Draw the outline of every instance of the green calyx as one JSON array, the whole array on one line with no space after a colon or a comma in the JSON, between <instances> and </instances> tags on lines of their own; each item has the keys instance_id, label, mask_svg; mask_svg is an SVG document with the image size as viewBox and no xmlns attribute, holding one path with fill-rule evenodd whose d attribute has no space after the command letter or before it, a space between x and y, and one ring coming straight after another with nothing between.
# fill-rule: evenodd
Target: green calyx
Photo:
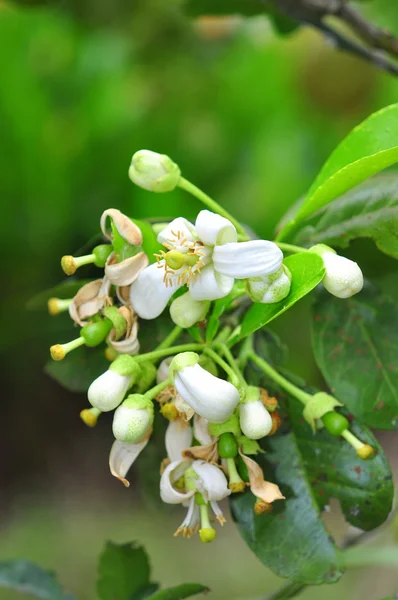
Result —
<instances>
[{"instance_id":1,"label":"green calyx","mask_svg":"<svg viewBox=\"0 0 398 600\"><path fill-rule=\"evenodd\" d=\"M255 402L259 400L260 400L260 390L258 387L254 386L247 386L245 395L243 399L240 400L242 404L246 403Z\"/></svg>"},{"instance_id":2,"label":"green calyx","mask_svg":"<svg viewBox=\"0 0 398 600\"><path fill-rule=\"evenodd\" d=\"M81 328L80 333L81 337L83 337L85 345L89 347L93 347L97 346L104 341L110 332L112 328L112 322L108 319L104 319L91 323L90 323Z\"/></svg>"},{"instance_id":3,"label":"green calyx","mask_svg":"<svg viewBox=\"0 0 398 600\"><path fill-rule=\"evenodd\" d=\"M145 395L137 394L130 394L123 402L121 406L128 409L147 410L153 417L154 411L154 406L152 400L148 399Z\"/></svg>"},{"instance_id":4,"label":"green calyx","mask_svg":"<svg viewBox=\"0 0 398 600\"><path fill-rule=\"evenodd\" d=\"M241 434L237 439L238 444L241 450L244 455L255 455L259 453L263 453L264 452L256 440L253 440Z\"/></svg>"},{"instance_id":5,"label":"green calyx","mask_svg":"<svg viewBox=\"0 0 398 600\"><path fill-rule=\"evenodd\" d=\"M309 249L309 252L317 254L322 257L323 254L328 253L332 253L336 254L336 251L330 247L324 244L318 244L316 245L315 245Z\"/></svg>"},{"instance_id":6,"label":"green calyx","mask_svg":"<svg viewBox=\"0 0 398 600\"><path fill-rule=\"evenodd\" d=\"M333 411L335 407L342 406L344 405L338 401L332 396L324 392L319 392L311 397L307 402L303 411L303 416L310 426L314 433L316 429L316 421L320 419L329 412Z\"/></svg>"},{"instance_id":7,"label":"green calyx","mask_svg":"<svg viewBox=\"0 0 398 600\"><path fill-rule=\"evenodd\" d=\"M238 445L234 435L229 432L224 432L220 437L218 441L218 450L220 457L225 459L229 458L233 458L237 456L238 452Z\"/></svg>"},{"instance_id":8,"label":"green calyx","mask_svg":"<svg viewBox=\"0 0 398 600\"><path fill-rule=\"evenodd\" d=\"M147 391L151 386L155 380L157 373L157 369L153 363L147 361L139 364L140 370L139 376L136 380L136 388L138 393L143 393Z\"/></svg>"},{"instance_id":9,"label":"green calyx","mask_svg":"<svg viewBox=\"0 0 398 600\"><path fill-rule=\"evenodd\" d=\"M125 355L120 355L110 364L109 370L113 371L117 373L122 376L132 376L132 384L141 376L141 365L138 364L132 356L124 354Z\"/></svg>"},{"instance_id":10,"label":"green calyx","mask_svg":"<svg viewBox=\"0 0 398 600\"><path fill-rule=\"evenodd\" d=\"M208 426L209 434L214 437L219 437L225 433L231 433L236 436L240 436L241 432L239 423L239 419L236 413L233 413L230 418L222 423L209 423Z\"/></svg>"},{"instance_id":11,"label":"green calyx","mask_svg":"<svg viewBox=\"0 0 398 600\"><path fill-rule=\"evenodd\" d=\"M96 267L104 268L107 261L109 257L113 250L112 245L108 244L104 244L97 246L91 251L94 256L94 263Z\"/></svg>"},{"instance_id":12,"label":"green calyx","mask_svg":"<svg viewBox=\"0 0 398 600\"><path fill-rule=\"evenodd\" d=\"M184 352L176 355L173 359L170 364L169 368L169 372L171 381L174 381L175 374L179 371L187 367L196 365L199 361L199 355L194 352Z\"/></svg>"},{"instance_id":13,"label":"green calyx","mask_svg":"<svg viewBox=\"0 0 398 600\"><path fill-rule=\"evenodd\" d=\"M115 334L115 339L117 340L121 338L126 332L127 328L127 324L126 320L123 316L119 311L119 309L115 306L106 306L103 310L105 317L109 319L112 323Z\"/></svg>"}]
</instances>

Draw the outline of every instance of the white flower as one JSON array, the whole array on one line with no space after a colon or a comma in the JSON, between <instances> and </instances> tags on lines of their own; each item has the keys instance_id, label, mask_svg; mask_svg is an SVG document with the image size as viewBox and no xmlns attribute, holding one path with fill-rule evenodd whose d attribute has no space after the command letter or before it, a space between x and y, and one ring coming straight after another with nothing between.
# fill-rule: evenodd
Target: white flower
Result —
<instances>
[{"instance_id":1,"label":"white flower","mask_svg":"<svg viewBox=\"0 0 398 600\"><path fill-rule=\"evenodd\" d=\"M322 258L326 271L325 275L322 282L326 290L333 295L339 298L345 299L350 297L361 291L363 287L363 277L362 272L357 263L339 255L331 248L323 244L319 244L310 248L310 252L316 253Z\"/></svg>"},{"instance_id":2,"label":"white flower","mask_svg":"<svg viewBox=\"0 0 398 600\"><path fill-rule=\"evenodd\" d=\"M144 395L136 394L132 394L115 410L112 428L114 436L119 441L131 444L135 444L142 440L150 432L154 418L154 410L152 401L147 399Z\"/></svg>"},{"instance_id":3,"label":"white flower","mask_svg":"<svg viewBox=\"0 0 398 600\"><path fill-rule=\"evenodd\" d=\"M174 220L159 233L158 240L167 249L158 256L158 263L151 265L142 271L131 287L131 304L141 318L152 319L159 316L176 290L186 283L193 301L210 301L225 297L231 292L235 279L246 279L273 273L281 268L283 255L277 245L270 241L256 240L245 242L237 242L237 233L233 224L228 219L204 209L198 215L195 226L185 219L181 217Z\"/></svg>"},{"instance_id":4,"label":"white flower","mask_svg":"<svg viewBox=\"0 0 398 600\"><path fill-rule=\"evenodd\" d=\"M222 512L218 505L219 501L227 497L231 492L228 488L228 482L223 472L216 466L201 460L189 461L179 461L173 462L167 467L162 475L160 485L160 494L163 501L170 504L181 504L188 506L187 515L175 534L182 533L189 538L201 522L200 536L203 542L213 541L215 535L215 531L210 523L208 511L209 504L220 524L224 524L225 520ZM185 484L183 491L176 488L175 483L184 477ZM202 495L203 501L199 506L194 495L198 492Z\"/></svg>"},{"instance_id":5,"label":"white flower","mask_svg":"<svg viewBox=\"0 0 398 600\"><path fill-rule=\"evenodd\" d=\"M291 285L291 273L283 264L280 269L274 273L253 278L248 279L247 282L248 292L253 301L267 304L279 302L287 297L290 291Z\"/></svg>"},{"instance_id":6,"label":"white flower","mask_svg":"<svg viewBox=\"0 0 398 600\"><path fill-rule=\"evenodd\" d=\"M260 399L255 401L251 401L240 404L239 408L240 414L240 426L244 435L251 439L256 440L260 439L268 435L272 428L272 418Z\"/></svg>"},{"instance_id":7,"label":"white flower","mask_svg":"<svg viewBox=\"0 0 398 600\"><path fill-rule=\"evenodd\" d=\"M140 150L133 155L131 165L129 169L129 177L135 184L147 190L155 192L165 192L173 190L177 186L181 173L179 167L167 155L163 155L149 150Z\"/></svg>"},{"instance_id":8,"label":"white flower","mask_svg":"<svg viewBox=\"0 0 398 600\"><path fill-rule=\"evenodd\" d=\"M363 287L363 276L360 268L357 263L344 257L338 255L333 252L328 252L321 255L326 269L326 273L323 280L323 284L327 291L336 297L345 299L350 297L361 291Z\"/></svg>"},{"instance_id":9,"label":"white flower","mask_svg":"<svg viewBox=\"0 0 398 600\"><path fill-rule=\"evenodd\" d=\"M238 404L240 399L239 393L234 385L213 375L201 367L197 362L200 358L194 353L182 353L174 358L170 366L170 370L174 378L174 384L178 393L182 398L196 413L214 423L220 423L229 418Z\"/></svg>"},{"instance_id":10,"label":"white flower","mask_svg":"<svg viewBox=\"0 0 398 600\"><path fill-rule=\"evenodd\" d=\"M123 400L128 390L131 386L132 379L132 375L121 375L112 370L109 369L93 381L88 390L88 399L92 406L104 412L110 411L116 408Z\"/></svg>"}]
</instances>

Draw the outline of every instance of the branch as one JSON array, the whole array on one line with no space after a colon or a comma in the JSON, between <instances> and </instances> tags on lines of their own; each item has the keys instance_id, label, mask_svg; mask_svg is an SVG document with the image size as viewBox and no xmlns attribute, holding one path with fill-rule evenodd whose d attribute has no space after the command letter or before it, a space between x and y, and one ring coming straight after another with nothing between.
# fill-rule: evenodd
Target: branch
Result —
<instances>
[{"instance_id":1,"label":"branch","mask_svg":"<svg viewBox=\"0 0 398 600\"><path fill-rule=\"evenodd\" d=\"M380 69L398 76L398 65L387 57L398 57L398 39L388 32L371 24L351 7L347 4L347 0L272 0L274 7L281 12L300 23L307 24L317 29L335 44L337 48L355 55L371 63ZM332 16L348 26L357 35L364 45L346 36L323 21L327 16Z\"/></svg>"}]
</instances>

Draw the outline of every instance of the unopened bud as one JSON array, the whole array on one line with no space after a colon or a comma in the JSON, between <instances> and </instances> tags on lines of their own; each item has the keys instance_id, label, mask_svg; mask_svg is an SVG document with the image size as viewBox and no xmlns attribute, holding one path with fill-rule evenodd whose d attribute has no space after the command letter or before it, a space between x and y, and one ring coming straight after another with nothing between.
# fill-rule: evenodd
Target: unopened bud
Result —
<instances>
[{"instance_id":1,"label":"unopened bud","mask_svg":"<svg viewBox=\"0 0 398 600\"><path fill-rule=\"evenodd\" d=\"M170 307L170 316L174 323L180 327L185 328L191 327L197 323L204 320L209 309L210 305L210 301L202 301L194 300L189 292L187 292L180 296L173 301Z\"/></svg>"},{"instance_id":2,"label":"unopened bud","mask_svg":"<svg viewBox=\"0 0 398 600\"><path fill-rule=\"evenodd\" d=\"M248 294L254 302L269 304L278 302L286 298L290 291L292 277L288 268L283 264L277 271L268 275L264 275L253 278L249 278L247 281Z\"/></svg>"},{"instance_id":3,"label":"unopened bud","mask_svg":"<svg viewBox=\"0 0 398 600\"><path fill-rule=\"evenodd\" d=\"M352 296L361 291L363 287L363 277L362 272L357 263L337 254L332 248L322 244L318 244L309 250L321 256L325 266L326 272L322 282L327 291L336 297L344 299Z\"/></svg>"},{"instance_id":4,"label":"unopened bud","mask_svg":"<svg viewBox=\"0 0 398 600\"><path fill-rule=\"evenodd\" d=\"M147 150L140 150L133 155L131 165L129 171L129 177L135 184L147 190L155 192L165 192L172 191L177 185L181 175L180 168L168 156Z\"/></svg>"},{"instance_id":5,"label":"unopened bud","mask_svg":"<svg viewBox=\"0 0 398 600\"><path fill-rule=\"evenodd\" d=\"M153 403L144 396L139 394L133 394L129 396L115 412L113 422L113 433L116 439L122 442L127 443L134 444L142 440L149 431L152 426L154 418L154 412Z\"/></svg>"}]
</instances>

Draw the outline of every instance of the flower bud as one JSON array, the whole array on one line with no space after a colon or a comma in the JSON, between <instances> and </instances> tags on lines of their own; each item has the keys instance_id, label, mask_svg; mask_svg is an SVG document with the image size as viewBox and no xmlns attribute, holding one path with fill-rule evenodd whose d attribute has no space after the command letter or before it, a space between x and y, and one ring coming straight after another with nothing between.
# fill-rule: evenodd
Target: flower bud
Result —
<instances>
[{"instance_id":1,"label":"flower bud","mask_svg":"<svg viewBox=\"0 0 398 600\"><path fill-rule=\"evenodd\" d=\"M210 305L210 301L199 301L193 299L189 292L187 292L180 296L173 301L170 307L170 316L174 323L180 327L185 328L191 327L197 323L204 320L209 309Z\"/></svg>"},{"instance_id":2,"label":"flower bud","mask_svg":"<svg viewBox=\"0 0 398 600\"><path fill-rule=\"evenodd\" d=\"M249 385L245 400L241 403L239 408L240 414L240 426L244 435L253 440L261 439L269 434L273 425L272 418L262 402L260 398L260 393L259 389Z\"/></svg>"},{"instance_id":3,"label":"flower bud","mask_svg":"<svg viewBox=\"0 0 398 600\"><path fill-rule=\"evenodd\" d=\"M320 244L311 248L310 251L319 254L323 260L326 271L325 275L323 279L323 284L326 290L333 295L339 298L345 299L350 297L361 291L363 286L363 276L360 268L357 263L342 256L337 255L335 251L327 246Z\"/></svg>"},{"instance_id":4,"label":"flower bud","mask_svg":"<svg viewBox=\"0 0 398 600\"><path fill-rule=\"evenodd\" d=\"M221 423L230 417L239 402L239 392L232 384L213 375L201 367L198 363L199 358L197 354L188 352L177 355L170 364L170 373L177 391L183 399L196 413L214 423Z\"/></svg>"},{"instance_id":5,"label":"flower bud","mask_svg":"<svg viewBox=\"0 0 398 600\"><path fill-rule=\"evenodd\" d=\"M290 291L292 277L288 268L283 264L277 271L271 274L248 279L247 284L248 293L253 301L268 304L275 303L280 301L287 297Z\"/></svg>"},{"instance_id":6,"label":"flower bud","mask_svg":"<svg viewBox=\"0 0 398 600\"><path fill-rule=\"evenodd\" d=\"M181 172L178 166L168 156L147 150L140 150L133 155L131 165L129 169L129 177L135 184L147 190L155 192L165 192L172 191L177 185L180 178Z\"/></svg>"},{"instance_id":7,"label":"flower bud","mask_svg":"<svg viewBox=\"0 0 398 600\"><path fill-rule=\"evenodd\" d=\"M140 372L140 368L133 358L127 355L121 355L113 362L108 370L93 381L88 390L88 399L92 406L104 412L115 409L123 400L128 390L139 376Z\"/></svg>"},{"instance_id":8,"label":"flower bud","mask_svg":"<svg viewBox=\"0 0 398 600\"><path fill-rule=\"evenodd\" d=\"M154 410L152 401L147 398L143 395L137 394L132 394L116 409L113 421L113 433L116 439L122 442L131 444L135 444L141 440L148 432L152 426L154 418Z\"/></svg>"}]
</instances>

